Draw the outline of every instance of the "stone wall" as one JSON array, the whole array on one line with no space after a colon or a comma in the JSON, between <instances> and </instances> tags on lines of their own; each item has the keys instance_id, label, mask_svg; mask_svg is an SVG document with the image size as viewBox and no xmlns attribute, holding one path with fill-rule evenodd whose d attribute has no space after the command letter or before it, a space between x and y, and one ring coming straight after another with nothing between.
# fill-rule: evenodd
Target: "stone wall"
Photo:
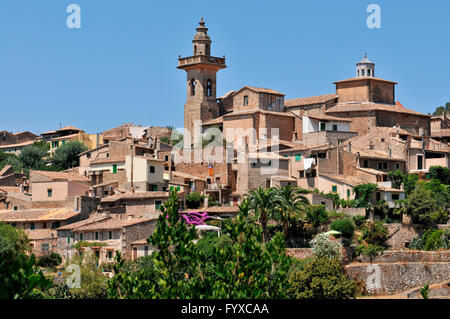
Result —
<instances>
[{"instance_id":1,"label":"stone wall","mask_svg":"<svg viewBox=\"0 0 450 319\"><path fill-rule=\"evenodd\" d=\"M411 241L421 233L424 229L422 225L412 225L396 223L391 224L384 224L388 230L389 237L386 243L391 249L403 249L407 246L404 246Z\"/></svg>"},{"instance_id":2,"label":"stone wall","mask_svg":"<svg viewBox=\"0 0 450 319\"><path fill-rule=\"evenodd\" d=\"M436 251L405 250L395 251L388 250L379 255L372 260L372 263L387 263L410 262L450 262L450 250ZM361 255L357 257L357 261L360 262L366 263L370 262L369 257Z\"/></svg>"},{"instance_id":3,"label":"stone wall","mask_svg":"<svg viewBox=\"0 0 450 319\"><path fill-rule=\"evenodd\" d=\"M366 216L366 209L363 207L359 207L361 208L340 208L336 211L341 212L343 212L348 215L353 217L354 216Z\"/></svg>"},{"instance_id":4,"label":"stone wall","mask_svg":"<svg viewBox=\"0 0 450 319\"><path fill-rule=\"evenodd\" d=\"M415 287L422 286L427 283L430 284L444 281L450 279L450 262L399 262L395 263L366 264L355 263L345 266L345 271L352 280L364 281L368 292L373 295L389 295L401 292Z\"/></svg>"},{"instance_id":5,"label":"stone wall","mask_svg":"<svg viewBox=\"0 0 450 319\"><path fill-rule=\"evenodd\" d=\"M287 248L286 251L287 255L291 256L300 260L308 258L313 257L312 250L312 248Z\"/></svg>"}]
</instances>

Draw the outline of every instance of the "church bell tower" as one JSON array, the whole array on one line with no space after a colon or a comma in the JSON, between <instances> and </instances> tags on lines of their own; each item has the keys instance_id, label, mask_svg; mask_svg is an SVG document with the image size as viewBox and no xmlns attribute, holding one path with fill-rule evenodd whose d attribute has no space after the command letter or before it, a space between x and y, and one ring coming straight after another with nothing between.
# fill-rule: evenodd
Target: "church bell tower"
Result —
<instances>
[{"instance_id":1,"label":"church bell tower","mask_svg":"<svg viewBox=\"0 0 450 319\"><path fill-rule=\"evenodd\" d=\"M200 120L203 122L213 119L219 116L219 106L216 100L216 75L218 70L226 68L225 61L225 57L221 58L211 56L211 40L207 32L208 30L202 17L193 40L193 55L189 57L179 57L177 68L185 70L187 74L187 98L184 110L184 127L190 131L193 139L194 129L194 120Z\"/></svg>"}]
</instances>

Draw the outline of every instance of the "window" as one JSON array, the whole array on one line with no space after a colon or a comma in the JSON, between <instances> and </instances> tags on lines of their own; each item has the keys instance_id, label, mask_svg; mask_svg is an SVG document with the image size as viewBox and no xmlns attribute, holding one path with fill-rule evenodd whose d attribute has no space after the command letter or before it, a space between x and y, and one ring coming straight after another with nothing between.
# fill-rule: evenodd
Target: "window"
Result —
<instances>
[{"instance_id":1,"label":"window","mask_svg":"<svg viewBox=\"0 0 450 319\"><path fill-rule=\"evenodd\" d=\"M351 193L350 189L347 189L347 197L350 198Z\"/></svg>"},{"instance_id":2,"label":"window","mask_svg":"<svg viewBox=\"0 0 450 319\"><path fill-rule=\"evenodd\" d=\"M47 189L47 193L49 198L52 197L52 189Z\"/></svg>"},{"instance_id":3,"label":"window","mask_svg":"<svg viewBox=\"0 0 450 319\"><path fill-rule=\"evenodd\" d=\"M388 163L387 162L383 162L383 169L387 169L388 167Z\"/></svg>"},{"instance_id":4,"label":"window","mask_svg":"<svg viewBox=\"0 0 450 319\"><path fill-rule=\"evenodd\" d=\"M108 239L111 239L109 240L113 239L113 233L114 232L110 231L108 233Z\"/></svg>"},{"instance_id":5,"label":"window","mask_svg":"<svg viewBox=\"0 0 450 319\"><path fill-rule=\"evenodd\" d=\"M108 252L108 259L112 259L113 257L113 252L114 251L110 250Z\"/></svg>"},{"instance_id":6,"label":"window","mask_svg":"<svg viewBox=\"0 0 450 319\"><path fill-rule=\"evenodd\" d=\"M398 163L395 164L396 166L397 171L399 168L400 170L400 164Z\"/></svg>"},{"instance_id":7,"label":"window","mask_svg":"<svg viewBox=\"0 0 450 319\"><path fill-rule=\"evenodd\" d=\"M316 169L315 169L311 170L312 171L306 173L306 177L308 178L312 178L316 177Z\"/></svg>"},{"instance_id":8,"label":"window","mask_svg":"<svg viewBox=\"0 0 450 319\"><path fill-rule=\"evenodd\" d=\"M89 160L91 157L91 153L87 153L86 156Z\"/></svg>"},{"instance_id":9,"label":"window","mask_svg":"<svg viewBox=\"0 0 450 319\"><path fill-rule=\"evenodd\" d=\"M337 192L337 187L338 186L334 185L332 187L332 192L335 193Z\"/></svg>"},{"instance_id":10,"label":"window","mask_svg":"<svg viewBox=\"0 0 450 319\"><path fill-rule=\"evenodd\" d=\"M34 223L30 223L30 230L34 230L35 228L35 224Z\"/></svg>"},{"instance_id":11,"label":"window","mask_svg":"<svg viewBox=\"0 0 450 319\"><path fill-rule=\"evenodd\" d=\"M158 191L158 186L154 184L152 184L151 187L151 191L156 192L154 191Z\"/></svg>"},{"instance_id":12,"label":"window","mask_svg":"<svg viewBox=\"0 0 450 319\"><path fill-rule=\"evenodd\" d=\"M79 240L82 241L83 239L83 235L81 232L79 235Z\"/></svg>"},{"instance_id":13,"label":"window","mask_svg":"<svg viewBox=\"0 0 450 319\"><path fill-rule=\"evenodd\" d=\"M337 124L333 124L332 129L333 131L337 131L338 129L338 128Z\"/></svg>"},{"instance_id":14,"label":"window","mask_svg":"<svg viewBox=\"0 0 450 319\"><path fill-rule=\"evenodd\" d=\"M248 106L248 95L245 95L244 98L244 106Z\"/></svg>"},{"instance_id":15,"label":"window","mask_svg":"<svg viewBox=\"0 0 450 319\"><path fill-rule=\"evenodd\" d=\"M322 122L320 124L320 131L325 131L326 129L326 123Z\"/></svg>"},{"instance_id":16,"label":"window","mask_svg":"<svg viewBox=\"0 0 450 319\"><path fill-rule=\"evenodd\" d=\"M392 200L399 200L399 194L392 194Z\"/></svg>"},{"instance_id":17,"label":"window","mask_svg":"<svg viewBox=\"0 0 450 319\"><path fill-rule=\"evenodd\" d=\"M11 225L12 227L16 227L16 223L12 223Z\"/></svg>"},{"instance_id":18,"label":"window","mask_svg":"<svg viewBox=\"0 0 450 319\"><path fill-rule=\"evenodd\" d=\"M324 153L318 153L318 158L320 158L325 159L326 157L326 152L322 152Z\"/></svg>"},{"instance_id":19,"label":"window","mask_svg":"<svg viewBox=\"0 0 450 319\"><path fill-rule=\"evenodd\" d=\"M14 205L13 208L13 210L18 210L18 206L16 205Z\"/></svg>"},{"instance_id":20,"label":"window","mask_svg":"<svg viewBox=\"0 0 450 319\"><path fill-rule=\"evenodd\" d=\"M383 168L382 162L378 162L378 169L382 169L382 166Z\"/></svg>"},{"instance_id":21,"label":"window","mask_svg":"<svg viewBox=\"0 0 450 319\"><path fill-rule=\"evenodd\" d=\"M67 244L70 245L70 236L68 236L67 239Z\"/></svg>"},{"instance_id":22,"label":"window","mask_svg":"<svg viewBox=\"0 0 450 319\"><path fill-rule=\"evenodd\" d=\"M368 160L364 160L363 165L364 168L367 168L368 166Z\"/></svg>"},{"instance_id":23,"label":"window","mask_svg":"<svg viewBox=\"0 0 450 319\"><path fill-rule=\"evenodd\" d=\"M155 166L150 166L150 173L155 173Z\"/></svg>"},{"instance_id":24,"label":"window","mask_svg":"<svg viewBox=\"0 0 450 319\"><path fill-rule=\"evenodd\" d=\"M295 154L295 161L297 162L301 161L301 154L299 153L297 154Z\"/></svg>"},{"instance_id":25,"label":"window","mask_svg":"<svg viewBox=\"0 0 450 319\"><path fill-rule=\"evenodd\" d=\"M191 79L191 83L190 81L191 87L191 96L195 96L196 92L196 83L195 79Z\"/></svg>"},{"instance_id":26,"label":"window","mask_svg":"<svg viewBox=\"0 0 450 319\"><path fill-rule=\"evenodd\" d=\"M47 228L46 225L47 227L46 222L44 222L42 228L45 229Z\"/></svg>"},{"instance_id":27,"label":"window","mask_svg":"<svg viewBox=\"0 0 450 319\"><path fill-rule=\"evenodd\" d=\"M166 192L167 190L167 186L163 186L162 189L163 192Z\"/></svg>"},{"instance_id":28,"label":"window","mask_svg":"<svg viewBox=\"0 0 450 319\"><path fill-rule=\"evenodd\" d=\"M97 232L95 232L95 240L98 240L99 238L99 233Z\"/></svg>"},{"instance_id":29,"label":"window","mask_svg":"<svg viewBox=\"0 0 450 319\"><path fill-rule=\"evenodd\" d=\"M60 221L57 221L53 222L51 227L53 228L51 229L55 229L60 227Z\"/></svg>"},{"instance_id":30,"label":"window","mask_svg":"<svg viewBox=\"0 0 450 319\"><path fill-rule=\"evenodd\" d=\"M167 155L165 155L165 161L169 161L169 156Z\"/></svg>"},{"instance_id":31,"label":"window","mask_svg":"<svg viewBox=\"0 0 450 319\"><path fill-rule=\"evenodd\" d=\"M155 201L155 210L158 211L162 208L161 207L162 202L160 201Z\"/></svg>"},{"instance_id":32,"label":"window","mask_svg":"<svg viewBox=\"0 0 450 319\"><path fill-rule=\"evenodd\" d=\"M212 96L212 82L209 78L207 81L207 94L208 98L210 96Z\"/></svg>"},{"instance_id":33,"label":"window","mask_svg":"<svg viewBox=\"0 0 450 319\"><path fill-rule=\"evenodd\" d=\"M181 189L179 185L177 188L177 191L181 191L179 190Z\"/></svg>"},{"instance_id":34,"label":"window","mask_svg":"<svg viewBox=\"0 0 450 319\"><path fill-rule=\"evenodd\" d=\"M149 250L147 245L146 247L145 245L144 250L144 256L148 256L148 250Z\"/></svg>"},{"instance_id":35,"label":"window","mask_svg":"<svg viewBox=\"0 0 450 319\"><path fill-rule=\"evenodd\" d=\"M378 192L376 194L376 200L377 202L381 200L381 194L382 193Z\"/></svg>"},{"instance_id":36,"label":"window","mask_svg":"<svg viewBox=\"0 0 450 319\"><path fill-rule=\"evenodd\" d=\"M49 250L49 244L47 243L43 243L42 246L42 251L44 252L48 252Z\"/></svg>"},{"instance_id":37,"label":"window","mask_svg":"<svg viewBox=\"0 0 450 319\"><path fill-rule=\"evenodd\" d=\"M305 176L305 172L306 171L302 170L300 171L299 172L299 178L304 178Z\"/></svg>"},{"instance_id":38,"label":"window","mask_svg":"<svg viewBox=\"0 0 450 319\"><path fill-rule=\"evenodd\" d=\"M116 174L117 172L117 166L115 163L113 166L113 174Z\"/></svg>"},{"instance_id":39,"label":"window","mask_svg":"<svg viewBox=\"0 0 450 319\"><path fill-rule=\"evenodd\" d=\"M65 142L67 141L63 140L62 141L62 145L65 145Z\"/></svg>"}]
</instances>

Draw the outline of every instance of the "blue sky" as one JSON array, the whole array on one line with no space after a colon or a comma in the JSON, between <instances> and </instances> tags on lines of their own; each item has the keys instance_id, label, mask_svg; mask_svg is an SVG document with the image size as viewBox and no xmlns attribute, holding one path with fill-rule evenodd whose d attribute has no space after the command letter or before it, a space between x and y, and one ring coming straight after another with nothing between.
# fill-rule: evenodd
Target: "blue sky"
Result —
<instances>
[{"instance_id":1,"label":"blue sky","mask_svg":"<svg viewBox=\"0 0 450 319\"><path fill-rule=\"evenodd\" d=\"M398 82L396 96L404 106L425 113L450 100L450 48L448 16L450 12L450 0L423 1L336 0L306 1L193 1L103 0L1 0L0 8L0 130L16 131L29 130L37 134L66 125L73 125L91 133L97 133L126 122L134 122L138 124L182 127L186 77L185 72L176 68L178 55L192 56L192 40L200 16L204 15L212 42L212 55L219 56L226 55L228 68L218 73L218 96L246 85L270 88L283 92L289 98L334 93L335 87L331 82L355 76L355 63L362 58L365 51L376 66L376 76ZM81 6L81 29L68 29L66 8L71 2ZM381 29L368 29L366 7L374 2L381 7Z\"/></svg>"}]
</instances>

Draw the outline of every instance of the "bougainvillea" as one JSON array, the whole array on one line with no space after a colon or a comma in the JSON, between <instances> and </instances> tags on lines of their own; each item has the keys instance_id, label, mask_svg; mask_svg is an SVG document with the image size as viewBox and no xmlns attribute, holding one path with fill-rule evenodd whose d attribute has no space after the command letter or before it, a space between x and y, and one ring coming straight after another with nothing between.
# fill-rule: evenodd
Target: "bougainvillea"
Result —
<instances>
[{"instance_id":1,"label":"bougainvillea","mask_svg":"<svg viewBox=\"0 0 450 319\"><path fill-rule=\"evenodd\" d=\"M207 212L202 213L196 212L190 212L188 213L182 214L182 216L186 223L192 225L204 225L205 220L209 219L210 218L207 213Z\"/></svg>"}]
</instances>

